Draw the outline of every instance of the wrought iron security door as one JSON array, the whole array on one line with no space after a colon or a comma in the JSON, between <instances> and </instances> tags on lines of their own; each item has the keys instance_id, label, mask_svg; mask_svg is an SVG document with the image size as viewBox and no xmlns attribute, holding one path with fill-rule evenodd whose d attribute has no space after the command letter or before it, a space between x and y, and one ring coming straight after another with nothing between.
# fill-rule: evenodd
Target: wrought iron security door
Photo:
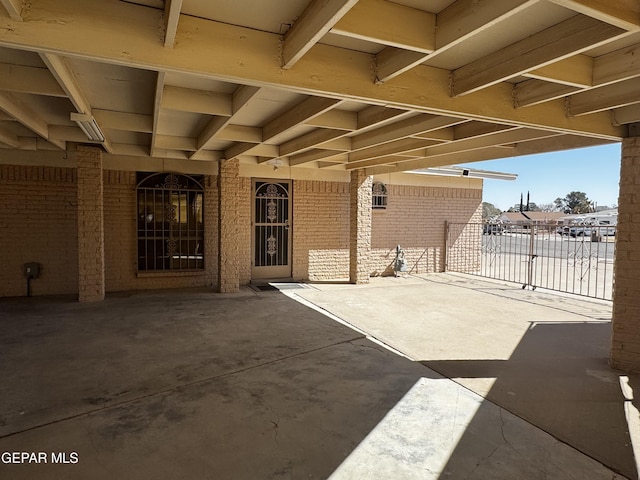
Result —
<instances>
[{"instance_id":1,"label":"wrought iron security door","mask_svg":"<svg viewBox=\"0 0 640 480\"><path fill-rule=\"evenodd\" d=\"M254 181L253 223L253 268L252 275L253 279L264 278L283 278L291 276L291 264L290 259L291 235L289 222L291 209L290 182Z\"/></svg>"}]
</instances>

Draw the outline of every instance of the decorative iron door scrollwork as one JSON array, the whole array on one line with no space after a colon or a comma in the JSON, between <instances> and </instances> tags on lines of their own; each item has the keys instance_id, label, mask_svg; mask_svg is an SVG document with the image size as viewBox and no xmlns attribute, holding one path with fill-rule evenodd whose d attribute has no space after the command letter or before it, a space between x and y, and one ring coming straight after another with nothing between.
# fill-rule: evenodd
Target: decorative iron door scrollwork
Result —
<instances>
[{"instance_id":1,"label":"decorative iron door scrollwork","mask_svg":"<svg viewBox=\"0 0 640 480\"><path fill-rule=\"evenodd\" d=\"M290 263L290 254L289 250L290 240L289 222L290 208L290 186L288 182L278 182L256 181L254 199L254 267L287 267Z\"/></svg>"}]
</instances>

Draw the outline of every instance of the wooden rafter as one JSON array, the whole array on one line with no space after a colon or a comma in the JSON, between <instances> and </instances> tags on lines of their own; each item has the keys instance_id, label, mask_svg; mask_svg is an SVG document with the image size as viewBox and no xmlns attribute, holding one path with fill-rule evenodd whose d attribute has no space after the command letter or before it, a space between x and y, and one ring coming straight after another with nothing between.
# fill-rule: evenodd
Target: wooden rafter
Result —
<instances>
[{"instance_id":1,"label":"wooden rafter","mask_svg":"<svg viewBox=\"0 0 640 480\"><path fill-rule=\"evenodd\" d=\"M77 80L73 72L64 58L55 54L45 53L39 55L53 76L58 82L61 88L65 91L66 95L76 109L77 113L92 116L92 108ZM101 128L104 138L101 143L107 152L112 153L113 149L110 141L103 128Z\"/></svg>"},{"instance_id":2,"label":"wooden rafter","mask_svg":"<svg viewBox=\"0 0 640 480\"><path fill-rule=\"evenodd\" d=\"M522 82L516 85L514 95L514 106L519 107L532 105L567 96L571 94L635 78L640 77L640 62L638 58L640 54L640 45L635 47L625 48L597 57L592 61L591 78L591 85L587 88L581 88L567 84L554 84L543 81L533 80Z\"/></svg>"},{"instance_id":3,"label":"wooden rafter","mask_svg":"<svg viewBox=\"0 0 640 480\"><path fill-rule=\"evenodd\" d=\"M166 73L161 71L157 74L154 100L153 129L149 153L152 157L157 156L159 150L156 146L158 126L161 107L165 83Z\"/></svg>"},{"instance_id":4,"label":"wooden rafter","mask_svg":"<svg viewBox=\"0 0 640 480\"><path fill-rule=\"evenodd\" d=\"M352 143L354 150L379 145L402 138L414 136L428 132L438 130L465 122L466 120L452 117L428 115L424 115L417 117L413 117L355 136Z\"/></svg>"},{"instance_id":5,"label":"wooden rafter","mask_svg":"<svg viewBox=\"0 0 640 480\"><path fill-rule=\"evenodd\" d=\"M415 51L388 47L376 56L376 76L378 82L386 82L430 59L447 51L476 34L500 24L524 9L536 4L540 0L512 0L508 2L479 2L475 0L458 0L438 14L436 19L437 31L435 39L437 48L431 53L426 55Z\"/></svg>"},{"instance_id":6,"label":"wooden rafter","mask_svg":"<svg viewBox=\"0 0 640 480\"><path fill-rule=\"evenodd\" d=\"M303 13L300 18L285 35L283 45L283 59L282 64L283 68L288 69L292 67L313 46L356 4L358 0L312 0Z\"/></svg>"},{"instance_id":7,"label":"wooden rafter","mask_svg":"<svg viewBox=\"0 0 640 480\"><path fill-rule=\"evenodd\" d=\"M165 0L165 9L164 13L165 27L164 47L173 48L174 46L182 4L183 0Z\"/></svg>"},{"instance_id":8,"label":"wooden rafter","mask_svg":"<svg viewBox=\"0 0 640 480\"><path fill-rule=\"evenodd\" d=\"M580 13L629 31L640 30L640 3L636 0L618 0L614 1L608 0L549 0L552 2Z\"/></svg>"},{"instance_id":9,"label":"wooden rafter","mask_svg":"<svg viewBox=\"0 0 640 480\"><path fill-rule=\"evenodd\" d=\"M232 96L225 94L201 90L165 85L162 96L161 107L180 111L193 112L211 115L226 116L232 116Z\"/></svg>"},{"instance_id":10,"label":"wooden rafter","mask_svg":"<svg viewBox=\"0 0 640 480\"><path fill-rule=\"evenodd\" d=\"M0 2L7 11L11 19L15 21L23 21L22 14L21 16L22 10L22 0L0 0Z\"/></svg>"},{"instance_id":11,"label":"wooden rafter","mask_svg":"<svg viewBox=\"0 0 640 480\"><path fill-rule=\"evenodd\" d=\"M260 91L259 87L240 86L234 93L231 98L231 115L227 117L223 116L217 116L211 119L202 131L198 134L197 148L192 158L197 158L206 147L208 143L215 139L224 129L230 125L233 120L233 116L237 114L248 105L250 101L256 97ZM257 142L262 141L261 131Z\"/></svg>"},{"instance_id":12,"label":"wooden rafter","mask_svg":"<svg viewBox=\"0 0 640 480\"><path fill-rule=\"evenodd\" d=\"M0 109L26 127L41 137L51 142L51 143L64 150L66 145L64 141L59 141L49 138L48 124L35 112L26 104L9 93L4 93L0 92Z\"/></svg>"},{"instance_id":13,"label":"wooden rafter","mask_svg":"<svg viewBox=\"0 0 640 480\"><path fill-rule=\"evenodd\" d=\"M583 115L610 109L622 107L629 105L640 103L640 91L638 79L632 79L584 92L575 94L569 97L568 110L569 114L573 116Z\"/></svg>"},{"instance_id":14,"label":"wooden rafter","mask_svg":"<svg viewBox=\"0 0 640 480\"><path fill-rule=\"evenodd\" d=\"M21 143L17 136L16 136L0 126L0 142L5 144L14 148L19 148L21 145Z\"/></svg>"},{"instance_id":15,"label":"wooden rafter","mask_svg":"<svg viewBox=\"0 0 640 480\"><path fill-rule=\"evenodd\" d=\"M435 48L436 15L430 13L383 0L361 0L331 29L332 33L418 52L431 53ZM391 23L389 19L395 19Z\"/></svg>"},{"instance_id":16,"label":"wooden rafter","mask_svg":"<svg viewBox=\"0 0 640 480\"><path fill-rule=\"evenodd\" d=\"M522 74L545 66L584 51L612 38L627 33L619 28L601 22L588 17L578 15L546 29L487 56L476 60L464 66L454 70L452 77L452 94L455 96L468 94Z\"/></svg>"},{"instance_id":17,"label":"wooden rafter","mask_svg":"<svg viewBox=\"0 0 640 480\"><path fill-rule=\"evenodd\" d=\"M180 56L157 44L157 19L149 17L147 8L122 2L87 2L80 5L70 0L41 0L31 6L31 14L46 18L59 18L59 22L43 25L36 22L15 22L10 31L0 28L0 45L36 51L53 50L88 59L121 61L122 49L126 48L128 66L146 68L152 65L159 71L187 71L191 74L221 80L242 78L245 83L260 86L290 89L299 93L345 99L356 98L362 102L418 112L448 115L480 120L495 121L616 140L624 135L624 129L612 126L608 115L597 114L568 119L564 115L564 101L557 100L518 110L513 109L511 85L494 85L475 94L453 99L448 95L449 71L421 65L397 79L394 84L372 85L370 75L371 59L369 54L319 44L305 55L305 61L283 74L280 63L273 55L281 41L278 35L189 16L181 17L181 27L193 33L189 41L181 45ZM105 28L97 29L90 26L97 15ZM201 62L202 57L216 58L217 62ZM315 80L319 72L323 72L321 83Z\"/></svg>"},{"instance_id":18,"label":"wooden rafter","mask_svg":"<svg viewBox=\"0 0 640 480\"><path fill-rule=\"evenodd\" d=\"M0 90L19 93L25 93L57 97L65 97L66 93L60 86L56 80L46 68L41 68L0 63Z\"/></svg>"}]
</instances>

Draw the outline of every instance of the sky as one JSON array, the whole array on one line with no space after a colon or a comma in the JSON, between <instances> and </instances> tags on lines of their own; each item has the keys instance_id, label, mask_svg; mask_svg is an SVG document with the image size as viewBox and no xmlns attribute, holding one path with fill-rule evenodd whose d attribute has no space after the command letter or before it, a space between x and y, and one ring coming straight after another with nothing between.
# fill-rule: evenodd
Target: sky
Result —
<instances>
[{"instance_id":1,"label":"sky","mask_svg":"<svg viewBox=\"0 0 640 480\"><path fill-rule=\"evenodd\" d=\"M608 145L549 153L508 158L497 160L459 164L468 168L518 174L518 178L514 181L484 179L483 201L491 203L503 211L519 203L521 192L525 202L530 191L530 201L539 205L551 203L558 197L564 198L571 191L580 191L586 193L587 197L598 206L617 206L618 202L621 144Z\"/></svg>"}]
</instances>

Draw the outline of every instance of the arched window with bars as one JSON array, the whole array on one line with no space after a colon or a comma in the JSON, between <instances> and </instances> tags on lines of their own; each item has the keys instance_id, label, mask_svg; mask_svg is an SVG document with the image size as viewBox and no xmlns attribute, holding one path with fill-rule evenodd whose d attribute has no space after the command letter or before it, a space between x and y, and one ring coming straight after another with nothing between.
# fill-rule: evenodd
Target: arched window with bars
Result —
<instances>
[{"instance_id":1,"label":"arched window with bars","mask_svg":"<svg viewBox=\"0 0 640 480\"><path fill-rule=\"evenodd\" d=\"M171 271L202 270L204 266L204 220L203 209L204 201L203 176L192 176L170 173L137 173L137 235L138 271Z\"/></svg>"},{"instance_id":2,"label":"arched window with bars","mask_svg":"<svg viewBox=\"0 0 640 480\"><path fill-rule=\"evenodd\" d=\"M373 182L372 187L372 209L386 209L387 205L388 195L387 187L381 182Z\"/></svg>"}]
</instances>

